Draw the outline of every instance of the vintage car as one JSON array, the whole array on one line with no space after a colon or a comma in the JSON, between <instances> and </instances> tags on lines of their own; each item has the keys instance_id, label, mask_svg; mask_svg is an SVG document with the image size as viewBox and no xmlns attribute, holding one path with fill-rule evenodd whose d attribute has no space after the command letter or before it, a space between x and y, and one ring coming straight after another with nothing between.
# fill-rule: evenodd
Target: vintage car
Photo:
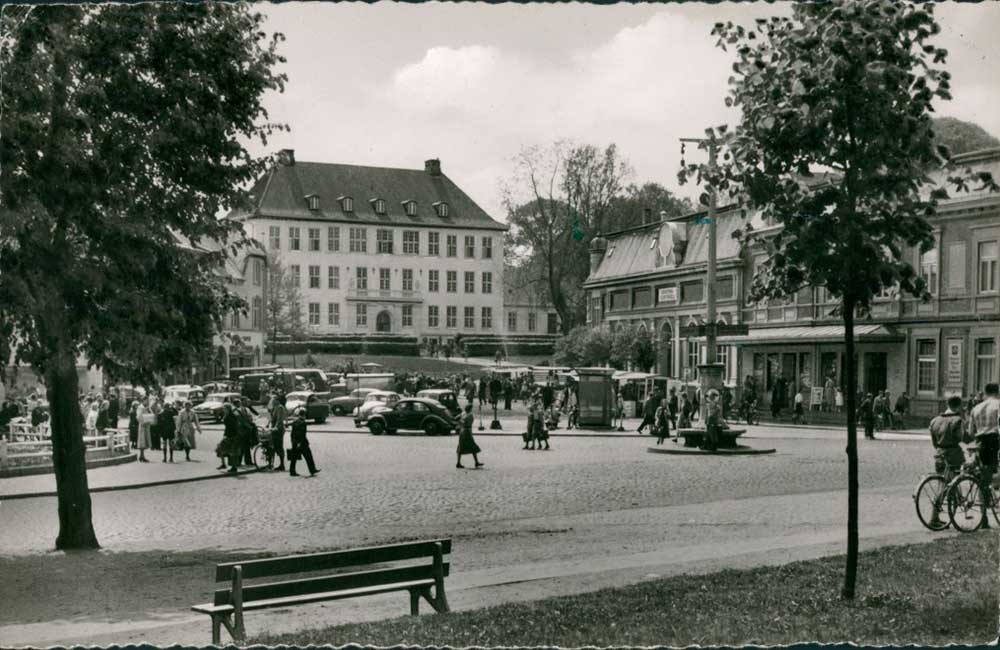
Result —
<instances>
[{"instance_id":1,"label":"vintage car","mask_svg":"<svg viewBox=\"0 0 1000 650\"><path fill-rule=\"evenodd\" d=\"M359 407L355 417L355 426L358 427L364 426L368 419L373 413L383 409L390 408L402 397L397 392L376 390L368 394L364 403Z\"/></svg>"},{"instance_id":2,"label":"vintage car","mask_svg":"<svg viewBox=\"0 0 1000 650\"><path fill-rule=\"evenodd\" d=\"M224 404L241 397L239 393L231 392L222 392L218 393L210 393L206 396L204 401L196 405L192 409L200 421L203 420L211 420L217 423L221 423L224 415Z\"/></svg>"},{"instance_id":3,"label":"vintage car","mask_svg":"<svg viewBox=\"0 0 1000 650\"><path fill-rule=\"evenodd\" d=\"M167 386L164 390L164 401L172 404L191 402L193 406L202 403L206 397L206 392L201 386L187 385L173 385Z\"/></svg>"},{"instance_id":4,"label":"vintage car","mask_svg":"<svg viewBox=\"0 0 1000 650\"><path fill-rule=\"evenodd\" d=\"M448 389L427 389L419 391L416 396L422 398L434 400L445 406L453 417L458 417L461 413L462 409L455 391Z\"/></svg>"},{"instance_id":5,"label":"vintage car","mask_svg":"<svg viewBox=\"0 0 1000 650\"><path fill-rule=\"evenodd\" d=\"M377 435L384 433L395 433L401 430L422 430L428 435L446 435L457 430L458 422L441 403L433 400L421 398L406 398L398 401L391 409L379 410L373 413L368 419L367 426L372 434Z\"/></svg>"},{"instance_id":6,"label":"vintage car","mask_svg":"<svg viewBox=\"0 0 1000 650\"><path fill-rule=\"evenodd\" d=\"M334 415L346 415L351 413L356 409L363 404L367 395L377 389L361 387L363 388L356 388L346 395L334 398L330 400L329 405L331 410Z\"/></svg>"},{"instance_id":7,"label":"vintage car","mask_svg":"<svg viewBox=\"0 0 1000 650\"><path fill-rule=\"evenodd\" d=\"M294 417L297 411L303 407L306 411L306 419L319 423L325 422L330 413L330 406L321 395L310 391L299 391L286 394L285 407L290 418Z\"/></svg>"}]
</instances>

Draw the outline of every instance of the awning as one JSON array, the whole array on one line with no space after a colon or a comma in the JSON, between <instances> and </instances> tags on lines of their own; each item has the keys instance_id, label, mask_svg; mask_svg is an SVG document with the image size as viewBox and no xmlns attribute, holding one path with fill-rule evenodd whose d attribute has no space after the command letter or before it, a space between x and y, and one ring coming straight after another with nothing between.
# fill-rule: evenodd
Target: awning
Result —
<instances>
[{"instance_id":1,"label":"awning","mask_svg":"<svg viewBox=\"0 0 1000 650\"><path fill-rule=\"evenodd\" d=\"M717 337L717 344L744 344L748 345L828 343L842 343L844 339L844 327L840 325L784 327L767 328L763 327L756 328L752 327L747 335ZM905 340L904 335L885 325L877 324L860 324L854 326L854 336L856 341L867 342L901 342Z\"/></svg>"},{"instance_id":2,"label":"awning","mask_svg":"<svg viewBox=\"0 0 1000 650\"><path fill-rule=\"evenodd\" d=\"M612 379L616 381L635 381L648 379L655 376L651 373L619 371L612 374Z\"/></svg>"}]
</instances>

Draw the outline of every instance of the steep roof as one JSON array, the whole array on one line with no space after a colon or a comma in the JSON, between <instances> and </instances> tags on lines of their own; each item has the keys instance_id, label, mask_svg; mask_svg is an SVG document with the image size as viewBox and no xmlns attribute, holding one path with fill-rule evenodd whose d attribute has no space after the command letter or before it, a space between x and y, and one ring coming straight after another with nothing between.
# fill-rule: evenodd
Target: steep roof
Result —
<instances>
[{"instance_id":1,"label":"steep roof","mask_svg":"<svg viewBox=\"0 0 1000 650\"><path fill-rule=\"evenodd\" d=\"M233 214L238 218L262 217L370 224L403 225L448 228L475 228L506 231L507 226L494 220L447 176L419 170L297 161L292 164L276 164L251 190L253 210L251 214ZM386 200L386 215L377 215L369 201L376 198ZM319 210L309 210L306 196L317 195L321 198ZM352 197L353 211L343 212L338 197ZM434 208L434 203L448 203L448 217L439 217ZM403 206L405 201L416 201L416 216L407 216Z\"/></svg>"}]
</instances>

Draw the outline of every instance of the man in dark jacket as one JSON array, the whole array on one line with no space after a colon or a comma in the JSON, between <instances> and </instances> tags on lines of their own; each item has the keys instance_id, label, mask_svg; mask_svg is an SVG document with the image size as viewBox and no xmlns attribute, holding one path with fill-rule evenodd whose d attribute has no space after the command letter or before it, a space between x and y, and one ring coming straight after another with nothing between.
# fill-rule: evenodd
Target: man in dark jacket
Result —
<instances>
[{"instance_id":1,"label":"man in dark jacket","mask_svg":"<svg viewBox=\"0 0 1000 650\"><path fill-rule=\"evenodd\" d=\"M669 391L668 408L667 416L672 429L677 430L677 418L679 411L679 406L678 397L676 393L676 388L671 387Z\"/></svg>"},{"instance_id":2,"label":"man in dark jacket","mask_svg":"<svg viewBox=\"0 0 1000 650\"><path fill-rule=\"evenodd\" d=\"M116 429L118 428L121 406L120 400L116 390L112 390L109 397L107 415L110 427Z\"/></svg>"},{"instance_id":3,"label":"man in dark jacket","mask_svg":"<svg viewBox=\"0 0 1000 650\"><path fill-rule=\"evenodd\" d=\"M291 427L291 436L292 452L289 459L290 464L289 473L292 476L298 476L296 469L297 460L301 457L306 463L311 477L320 472L320 470L316 468L307 437L307 430L305 418L305 410L300 408L297 412L296 418Z\"/></svg>"},{"instance_id":4,"label":"man in dark jacket","mask_svg":"<svg viewBox=\"0 0 1000 650\"><path fill-rule=\"evenodd\" d=\"M285 468L284 463L285 458L284 447L285 420L287 416L287 412L281 400L275 398L274 405L271 411L270 418L270 422L272 445L275 454L280 462L277 471L284 471Z\"/></svg>"},{"instance_id":5,"label":"man in dark jacket","mask_svg":"<svg viewBox=\"0 0 1000 650\"><path fill-rule=\"evenodd\" d=\"M228 472L233 474L237 473L241 455L240 437L241 433L240 417L236 413L233 403L224 403L225 414L223 419L224 431L223 436L224 442L228 448L228 457L230 465ZM221 456L222 461L218 469L225 469L226 455Z\"/></svg>"},{"instance_id":6,"label":"man in dark jacket","mask_svg":"<svg viewBox=\"0 0 1000 650\"><path fill-rule=\"evenodd\" d=\"M875 420L873 399L871 393L868 393L862 401L858 411L860 419L864 425L865 439L875 439L874 432L874 420Z\"/></svg>"},{"instance_id":7,"label":"man in dark jacket","mask_svg":"<svg viewBox=\"0 0 1000 650\"><path fill-rule=\"evenodd\" d=\"M962 400L960 396L951 396L947 402L947 408L944 412L932 419L929 428L932 444L934 448L934 472L943 476L947 483L960 468L964 460L964 454L960 446L961 442L968 441L965 434L965 428L962 417ZM940 509L943 503L935 503L931 526L942 523L940 519Z\"/></svg>"},{"instance_id":8,"label":"man in dark jacket","mask_svg":"<svg viewBox=\"0 0 1000 650\"><path fill-rule=\"evenodd\" d=\"M637 433L641 434L644 428L648 425L652 426L654 423L655 414L662 400L659 389L655 389L643 405L643 417L642 421L637 429Z\"/></svg>"}]
</instances>

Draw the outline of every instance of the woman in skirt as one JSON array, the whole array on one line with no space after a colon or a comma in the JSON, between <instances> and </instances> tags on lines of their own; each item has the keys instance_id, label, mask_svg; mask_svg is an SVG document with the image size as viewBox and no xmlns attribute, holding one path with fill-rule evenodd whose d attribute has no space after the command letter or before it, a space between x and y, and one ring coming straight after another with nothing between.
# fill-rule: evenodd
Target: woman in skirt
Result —
<instances>
[{"instance_id":1,"label":"woman in skirt","mask_svg":"<svg viewBox=\"0 0 1000 650\"><path fill-rule=\"evenodd\" d=\"M546 450L550 449L548 439L549 438L546 423L546 412L540 399L535 403L535 414L534 437L531 444L531 449L535 449L534 445L537 440L538 445L537 449L542 450L542 443L544 442Z\"/></svg>"},{"instance_id":2,"label":"woman in skirt","mask_svg":"<svg viewBox=\"0 0 1000 650\"><path fill-rule=\"evenodd\" d=\"M185 402L184 408L179 414L177 418L178 433L177 442L177 448L184 450L185 454L186 460L190 462L190 451L196 447L195 432L201 434L200 424L196 414L192 411L192 402Z\"/></svg>"},{"instance_id":3,"label":"woman in skirt","mask_svg":"<svg viewBox=\"0 0 1000 650\"><path fill-rule=\"evenodd\" d=\"M129 431L130 447L132 449L136 449L138 440L139 430L139 421L137 415L137 410L139 406L139 401L134 401L131 405L129 416L129 423L128 427Z\"/></svg>"},{"instance_id":4,"label":"woman in skirt","mask_svg":"<svg viewBox=\"0 0 1000 650\"><path fill-rule=\"evenodd\" d=\"M528 408L527 427L526 432L523 437L524 443L523 449L525 450L529 449L529 443L534 446L535 407L535 405L533 401L528 400Z\"/></svg>"},{"instance_id":5,"label":"woman in skirt","mask_svg":"<svg viewBox=\"0 0 1000 650\"><path fill-rule=\"evenodd\" d=\"M474 419L472 412L473 408L472 404L467 404L461 420L457 452L457 468L464 468L461 462L462 456L466 454L472 454L476 469L485 465L478 461L478 454L481 450L474 440L472 430Z\"/></svg>"}]
</instances>

